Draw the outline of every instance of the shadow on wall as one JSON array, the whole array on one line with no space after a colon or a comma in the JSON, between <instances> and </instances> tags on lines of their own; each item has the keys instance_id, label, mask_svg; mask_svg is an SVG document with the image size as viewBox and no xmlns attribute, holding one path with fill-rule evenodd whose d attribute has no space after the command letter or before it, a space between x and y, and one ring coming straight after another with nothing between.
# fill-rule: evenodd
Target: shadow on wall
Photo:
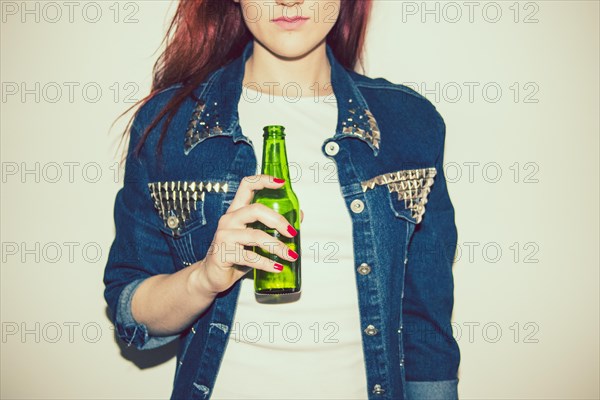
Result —
<instances>
[{"instance_id":1,"label":"shadow on wall","mask_svg":"<svg viewBox=\"0 0 600 400\"><path fill-rule=\"evenodd\" d=\"M175 340L163 346L154 349L144 350L139 350L133 346L128 347L126 343L117 336L115 330L114 335L114 339L117 345L119 346L122 356L129 361L133 362L138 368L142 369L151 368L166 362L177 355L180 340ZM111 320L108 307L105 307L105 313L110 322Z\"/></svg>"}]
</instances>

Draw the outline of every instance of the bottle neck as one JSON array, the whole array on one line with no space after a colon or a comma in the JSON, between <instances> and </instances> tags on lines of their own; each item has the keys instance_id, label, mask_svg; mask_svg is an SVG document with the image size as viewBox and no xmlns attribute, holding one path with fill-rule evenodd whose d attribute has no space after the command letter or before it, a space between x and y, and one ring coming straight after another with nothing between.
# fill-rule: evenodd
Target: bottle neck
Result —
<instances>
[{"instance_id":1,"label":"bottle neck","mask_svg":"<svg viewBox=\"0 0 600 400\"><path fill-rule=\"evenodd\" d=\"M283 135L277 135L269 134L264 137L262 166L261 169L263 174L267 174L279 178L286 179L286 186L290 180L285 140Z\"/></svg>"}]
</instances>

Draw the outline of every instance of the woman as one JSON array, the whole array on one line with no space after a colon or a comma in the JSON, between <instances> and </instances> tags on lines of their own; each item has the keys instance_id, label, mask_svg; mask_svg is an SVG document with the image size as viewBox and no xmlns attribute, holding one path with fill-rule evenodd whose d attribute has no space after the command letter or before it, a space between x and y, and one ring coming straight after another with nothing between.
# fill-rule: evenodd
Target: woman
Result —
<instances>
[{"instance_id":1,"label":"woman","mask_svg":"<svg viewBox=\"0 0 600 400\"><path fill-rule=\"evenodd\" d=\"M442 170L445 124L432 104L412 90L381 78L373 79L352 71L361 54L371 2L346 0L308 1L197 0L181 2L169 31L167 48L156 66L153 90L134 117L123 186L117 195L115 206L116 235L105 270L105 295L119 338L140 349L154 348L181 338L172 397L182 399L235 398L456 399L459 351L449 325L453 306L452 262L457 240L453 209ZM292 183L306 216L302 221L302 293L296 301L279 304L261 304L254 297L251 269L279 273L278 264L247 249L253 243L292 262L297 256L285 244L260 231L247 227L257 220L290 238L297 234L285 218L268 208L251 204L255 190L280 187ZM285 125L289 162L296 169L291 183L259 174L263 125Z\"/></svg>"}]
</instances>

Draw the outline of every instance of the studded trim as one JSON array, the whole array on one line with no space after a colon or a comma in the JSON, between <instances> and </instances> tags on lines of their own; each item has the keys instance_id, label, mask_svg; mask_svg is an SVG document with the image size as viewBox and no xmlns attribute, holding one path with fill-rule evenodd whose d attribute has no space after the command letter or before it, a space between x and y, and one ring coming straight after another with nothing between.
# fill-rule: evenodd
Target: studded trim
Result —
<instances>
[{"instance_id":1,"label":"studded trim","mask_svg":"<svg viewBox=\"0 0 600 400\"><path fill-rule=\"evenodd\" d=\"M221 192L226 193L228 190L228 183L195 181L165 181L148 183L150 194L154 202L154 206L163 221L164 225L173 231L174 235L178 235L182 229L191 218L191 214L193 210L197 210L197 202L204 200L206 192Z\"/></svg>"},{"instance_id":2,"label":"studded trim","mask_svg":"<svg viewBox=\"0 0 600 400\"><path fill-rule=\"evenodd\" d=\"M380 136L379 128L376 120L371 112L366 108L351 108L347 110L350 114L342 123L342 133L348 135L358 136L372 145L375 149L379 150ZM352 99L348 99L349 106L351 106Z\"/></svg>"},{"instance_id":3,"label":"studded trim","mask_svg":"<svg viewBox=\"0 0 600 400\"><path fill-rule=\"evenodd\" d=\"M217 101L212 103L210 109L204 99L200 99L196 104L195 108L189 121L184 140L184 152L186 155L199 143L207 138L224 134L220 125ZM369 109L361 107L346 108L347 116L342 122L342 135L353 136L359 137L366 142L378 152L381 139L379 127L375 118ZM351 97L348 101L348 107L352 107L353 100Z\"/></svg>"},{"instance_id":4,"label":"studded trim","mask_svg":"<svg viewBox=\"0 0 600 400\"><path fill-rule=\"evenodd\" d=\"M206 138L222 134L223 130L219 124L219 116L217 107L218 103L214 102L211 106L212 112L203 99L200 99L197 103L191 116L185 136L184 147L184 153L187 155L193 147Z\"/></svg>"},{"instance_id":5,"label":"studded trim","mask_svg":"<svg viewBox=\"0 0 600 400\"><path fill-rule=\"evenodd\" d=\"M427 197L434 182L434 178L437 172L434 167L426 168L402 170L390 173L383 174L362 182L361 185L363 192L373 188L377 185L386 185L390 193L394 192L398 193L398 200L404 200L405 208L411 210L412 216L416 221L416 223L420 223L425 210L425 205L427 202Z\"/></svg>"}]
</instances>

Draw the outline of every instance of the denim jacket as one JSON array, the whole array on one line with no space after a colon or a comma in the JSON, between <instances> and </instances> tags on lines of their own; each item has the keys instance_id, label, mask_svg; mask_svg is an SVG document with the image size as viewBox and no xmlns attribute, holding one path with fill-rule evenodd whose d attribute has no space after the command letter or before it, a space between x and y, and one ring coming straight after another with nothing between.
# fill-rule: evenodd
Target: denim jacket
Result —
<instances>
[{"instance_id":1,"label":"denim jacket","mask_svg":"<svg viewBox=\"0 0 600 400\"><path fill-rule=\"evenodd\" d=\"M352 220L354 264L369 399L457 399L459 348L452 334L453 284L452 266L457 242L454 209L449 196L442 166L445 135L445 122L431 103L413 90L382 78L370 78L345 68L337 61L329 44L326 51L331 67L331 81L338 108L336 132L322 143L321 152L336 164L340 191ZM104 278L106 299L118 337L140 350L156 348L176 339L180 341L171 399L209 399L226 347L240 289L240 281L217 296L209 308L185 331L173 336L154 336L131 316L131 300L138 285L149 276L173 273L204 258L212 241L219 219L230 205L242 178L256 173L257 159L252 144L240 129L237 107L241 95L245 62L252 53L253 44L250 40L240 57L211 73L194 91L198 100L187 98L172 121L163 144L163 166L153 155L164 119L150 133L139 158L133 158L132 151L144 129L181 85L174 85L162 91L143 106L133 122L123 185L116 196L114 211L116 235L109 252Z\"/></svg>"}]
</instances>

